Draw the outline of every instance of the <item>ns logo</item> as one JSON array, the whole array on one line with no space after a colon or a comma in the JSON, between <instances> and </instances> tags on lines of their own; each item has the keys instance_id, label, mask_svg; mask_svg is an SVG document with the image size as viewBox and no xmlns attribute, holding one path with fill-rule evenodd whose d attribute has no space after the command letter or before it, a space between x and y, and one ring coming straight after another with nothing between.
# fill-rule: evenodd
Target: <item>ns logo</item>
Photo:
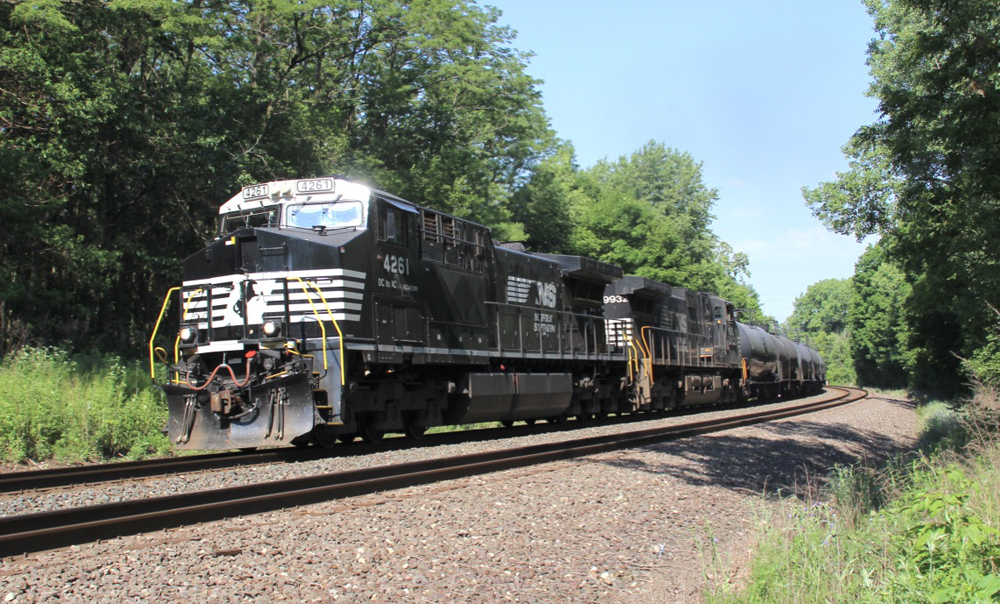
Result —
<instances>
[{"instance_id":1,"label":"ns logo","mask_svg":"<svg viewBox=\"0 0 1000 604\"><path fill-rule=\"evenodd\" d=\"M539 304L545 307L551 308L555 308L557 300L556 295L557 290L555 283L546 283L535 281Z\"/></svg>"},{"instance_id":2,"label":"ns logo","mask_svg":"<svg viewBox=\"0 0 1000 604\"><path fill-rule=\"evenodd\" d=\"M513 276L508 278L506 290L507 292L508 303L517 304L528 304L532 289L535 291L538 305L547 308L556 308L557 304L557 287L556 283L547 283L521 277Z\"/></svg>"}]
</instances>

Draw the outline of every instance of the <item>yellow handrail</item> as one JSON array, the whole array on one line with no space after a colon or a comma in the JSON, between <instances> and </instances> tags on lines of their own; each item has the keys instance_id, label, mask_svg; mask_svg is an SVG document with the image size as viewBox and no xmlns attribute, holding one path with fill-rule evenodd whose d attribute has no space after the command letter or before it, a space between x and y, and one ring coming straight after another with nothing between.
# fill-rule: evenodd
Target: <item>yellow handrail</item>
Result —
<instances>
[{"instance_id":1,"label":"yellow handrail","mask_svg":"<svg viewBox=\"0 0 1000 604\"><path fill-rule=\"evenodd\" d=\"M322 302L338 334L339 340L339 347L341 368L340 375L342 386L346 384L346 359L344 353L344 339L342 331L320 288L314 282L308 283L314 288L319 295Z\"/></svg>"},{"instance_id":2,"label":"yellow handrail","mask_svg":"<svg viewBox=\"0 0 1000 604\"><path fill-rule=\"evenodd\" d=\"M645 333L651 326L646 325L640 329L640 338L636 339L642 344L641 348L646 356L652 358L651 350L647 341Z\"/></svg>"},{"instance_id":3,"label":"yellow handrail","mask_svg":"<svg viewBox=\"0 0 1000 604\"><path fill-rule=\"evenodd\" d=\"M150 339L149 344L150 373L151 379L155 379L154 355L153 351L154 347L153 343L164 315L172 293L181 289L182 287L178 286L169 289L164 299L159 316Z\"/></svg>"},{"instance_id":4,"label":"yellow handrail","mask_svg":"<svg viewBox=\"0 0 1000 604\"><path fill-rule=\"evenodd\" d=\"M340 371L340 380L342 386L346 384L346 359L344 353L344 340L342 331L322 291L313 283L309 281L309 285L316 291L338 334L339 340L338 339L341 366ZM326 353L326 332L325 327L313 302L304 280L298 277L288 277L288 279L299 281L310 305L320 325L323 341L322 349L323 353L324 370L328 370L328 363Z\"/></svg>"},{"instance_id":5,"label":"yellow handrail","mask_svg":"<svg viewBox=\"0 0 1000 604\"><path fill-rule=\"evenodd\" d=\"M640 329L640 340L644 347L646 356L650 359L650 363L647 366L646 371L650 384L654 384L654 380L652 372L652 365L654 361L649 344L646 338L646 331L652 327L647 325Z\"/></svg>"},{"instance_id":6,"label":"yellow handrail","mask_svg":"<svg viewBox=\"0 0 1000 604\"><path fill-rule=\"evenodd\" d=\"M634 353L631 356L631 361L635 366L634 372L629 372L635 374L636 374L641 372L640 363L640 358L644 353L641 346L636 346L637 339L633 336L631 336L628 341L628 345Z\"/></svg>"},{"instance_id":7,"label":"yellow handrail","mask_svg":"<svg viewBox=\"0 0 1000 604\"><path fill-rule=\"evenodd\" d=\"M322 341L323 364L325 372L328 368L328 364L326 354L326 333L325 326L319 315L318 310L314 304L308 289L304 280L298 277L288 277L286 279L298 281L302 287L303 291L306 295L306 299L312 309L321 329Z\"/></svg>"},{"instance_id":8,"label":"yellow handrail","mask_svg":"<svg viewBox=\"0 0 1000 604\"><path fill-rule=\"evenodd\" d=\"M634 346L627 339L625 345L627 357L627 366L628 376L629 382L632 382L633 378L632 354Z\"/></svg>"}]
</instances>

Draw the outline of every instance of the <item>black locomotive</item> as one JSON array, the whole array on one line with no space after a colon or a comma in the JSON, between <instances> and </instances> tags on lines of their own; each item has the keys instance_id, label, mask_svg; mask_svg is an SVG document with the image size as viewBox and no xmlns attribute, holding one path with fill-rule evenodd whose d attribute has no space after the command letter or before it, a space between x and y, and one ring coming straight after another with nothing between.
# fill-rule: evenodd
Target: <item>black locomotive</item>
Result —
<instances>
[{"instance_id":1,"label":"black locomotive","mask_svg":"<svg viewBox=\"0 0 1000 604\"><path fill-rule=\"evenodd\" d=\"M488 228L346 180L319 178L273 182L246 187L220 209L219 237L183 262L184 282L166 297L179 296L180 328L171 349L154 348L168 365L169 438L181 449L225 449L314 442L324 446L359 436L377 442L390 430L418 437L430 426L489 421L528 422L652 410L819 392L825 382L825 365L814 351L757 327L736 323L732 305L715 296L623 274L619 267L584 257L529 253L493 242Z\"/></svg>"}]
</instances>

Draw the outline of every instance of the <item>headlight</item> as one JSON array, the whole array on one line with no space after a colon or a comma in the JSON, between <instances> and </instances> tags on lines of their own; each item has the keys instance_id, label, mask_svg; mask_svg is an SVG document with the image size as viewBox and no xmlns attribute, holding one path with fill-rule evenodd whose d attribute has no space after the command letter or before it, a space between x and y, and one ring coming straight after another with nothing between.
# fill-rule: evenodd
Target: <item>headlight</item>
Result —
<instances>
[{"instance_id":1,"label":"headlight","mask_svg":"<svg viewBox=\"0 0 1000 604\"><path fill-rule=\"evenodd\" d=\"M263 323L262 328L263 334L267 337L272 338L280 335L280 324L272 320L268 320Z\"/></svg>"},{"instance_id":2,"label":"headlight","mask_svg":"<svg viewBox=\"0 0 1000 604\"><path fill-rule=\"evenodd\" d=\"M181 340L186 343L191 343L195 341L197 337L197 330L192 327L185 326L181 328L179 335Z\"/></svg>"}]
</instances>

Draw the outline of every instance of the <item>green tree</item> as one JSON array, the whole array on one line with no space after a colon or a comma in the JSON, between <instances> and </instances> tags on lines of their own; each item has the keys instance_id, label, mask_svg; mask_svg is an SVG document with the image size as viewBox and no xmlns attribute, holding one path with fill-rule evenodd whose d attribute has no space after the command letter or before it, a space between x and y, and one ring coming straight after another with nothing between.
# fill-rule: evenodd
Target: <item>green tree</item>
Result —
<instances>
[{"instance_id":1,"label":"green tree","mask_svg":"<svg viewBox=\"0 0 1000 604\"><path fill-rule=\"evenodd\" d=\"M811 334L822 333L843 334L847 328L849 307L853 296L851 279L826 279L810 285L804 294L795 299L793 313L786 321L787 330Z\"/></svg>"},{"instance_id":2,"label":"green tree","mask_svg":"<svg viewBox=\"0 0 1000 604\"><path fill-rule=\"evenodd\" d=\"M853 295L850 305L849 322L851 333L851 352L860 385L887 388L905 388L909 383L909 370L912 360L909 350L909 333L905 317L907 301L911 293L911 287L906 283L903 273L887 259L885 250L879 244L868 248L857 264L853 284ZM954 366L945 359L944 363Z\"/></svg>"},{"instance_id":3,"label":"green tree","mask_svg":"<svg viewBox=\"0 0 1000 604\"><path fill-rule=\"evenodd\" d=\"M828 370L828 382L840 384L856 383L857 378L851 356L851 347L852 335L848 328L849 312L854 295L851 279L825 279L809 286L804 294L795 299L793 314L785 321L785 329L792 337L796 337L815 348L825 360Z\"/></svg>"},{"instance_id":4,"label":"green tree","mask_svg":"<svg viewBox=\"0 0 1000 604\"><path fill-rule=\"evenodd\" d=\"M572 253L570 238L572 219L572 208L585 206L591 199L581 188L581 180L572 145L564 142L550 155L537 164L532 170L529 179L512 194L510 206L512 219L524 225L527 242L531 250L548 253Z\"/></svg>"},{"instance_id":5,"label":"green tree","mask_svg":"<svg viewBox=\"0 0 1000 604\"><path fill-rule=\"evenodd\" d=\"M0 297L10 318L23 326L25 332L56 342L66 340L107 347L126 347L160 294L164 277L170 278L181 253L199 244L211 217L199 202L224 195L217 177L232 165L214 134L221 130L203 108L215 105L202 91L211 71L181 42L200 33L201 25L185 7L153 2L136 11L123 4L86 1L77 3L44 2L0 5L0 89L4 98L0 106L0 169L5 175L5 194L0 204Z\"/></svg>"},{"instance_id":6,"label":"green tree","mask_svg":"<svg viewBox=\"0 0 1000 604\"><path fill-rule=\"evenodd\" d=\"M524 225L528 244L535 251L570 253L592 257L621 266L625 272L689 288L716 293L731 301L749 317L763 318L757 293L748 282L748 258L717 238L710 229L711 209L718 192L705 186L701 176L701 166L687 154L671 149L660 143L650 142L634 153L615 162L602 161L584 171L577 167L572 146L563 142L534 167L529 178L511 197L510 209L513 220Z\"/></svg>"},{"instance_id":7,"label":"green tree","mask_svg":"<svg viewBox=\"0 0 1000 604\"><path fill-rule=\"evenodd\" d=\"M1000 204L1000 7L991 0L865 0L878 32L867 53L873 79L869 94L879 100L880 120L857 131L845 148L852 168L834 181L803 192L812 210L834 230L862 237L874 233L882 234L882 245L915 289L907 304L915 355L914 376L924 380L935 374L942 379L927 386L953 393L962 378L948 379L939 369L957 354L968 355L983 347L993 321L989 305L998 306L1000 294L1000 232L994 227Z\"/></svg>"},{"instance_id":8,"label":"green tree","mask_svg":"<svg viewBox=\"0 0 1000 604\"><path fill-rule=\"evenodd\" d=\"M827 369L827 381L831 384L847 385L858 383L858 378L852 361L851 348L851 336L850 332L840 333L819 332L804 339L803 342L817 350L826 363Z\"/></svg>"},{"instance_id":9,"label":"green tree","mask_svg":"<svg viewBox=\"0 0 1000 604\"><path fill-rule=\"evenodd\" d=\"M163 292L178 279L180 261L212 234L217 208L243 183L324 173L346 174L426 204L474 218L510 232L520 228L510 220L506 194L546 152L552 141L534 81L524 73L526 56L511 49L512 31L496 25L498 11L460 0L318 2L311 0L205 3L200 0L83 0L71 2L0 3L0 171L5 177L5 194L0 200L0 353L26 338L127 350L146 338Z\"/></svg>"},{"instance_id":10,"label":"green tree","mask_svg":"<svg viewBox=\"0 0 1000 604\"><path fill-rule=\"evenodd\" d=\"M601 161L585 172L590 182L582 186L592 201L572 205L574 221L573 245L577 252L620 264L626 272L700 290L712 290L722 270L716 258L717 239L709 228L712 219L711 208L717 198L717 191L704 186L701 175L701 164L694 161L689 154L670 149L661 143L651 141L634 153L615 162Z\"/></svg>"},{"instance_id":11,"label":"green tree","mask_svg":"<svg viewBox=\"0 0 1000 604\"><path fill-rule=\"evenodd\" d=\"M754 287L750 284L749 258L744 252L735 252L729 244L721 240L716 243L716 263L719 269L716 273L714 285L710 290L732 303L739 313L742 321L753 321L763 324L771 323L776 320L772 317L764 314L760 304L759 296Z\"/></svg>"},{"instance_id":12,"label":"green tree","mask_svg":"<svg viewBox=\"0 0 1000 604\"><path fill-rule=\"evenodd\" d=\"M353 171L403 196L503 229L510 220L507 195L554 141L541 107L538 81L525 74L527 55L511 48L514 34L509 28L497 26L498 9L452 0L426 0L412 4L384 0L372 4L358 25L377 28L372 51L357 59L363 61L363 73L356 75L360 95L346 116L351 148L345 163Z\"/></svg>"}]
</instances>

